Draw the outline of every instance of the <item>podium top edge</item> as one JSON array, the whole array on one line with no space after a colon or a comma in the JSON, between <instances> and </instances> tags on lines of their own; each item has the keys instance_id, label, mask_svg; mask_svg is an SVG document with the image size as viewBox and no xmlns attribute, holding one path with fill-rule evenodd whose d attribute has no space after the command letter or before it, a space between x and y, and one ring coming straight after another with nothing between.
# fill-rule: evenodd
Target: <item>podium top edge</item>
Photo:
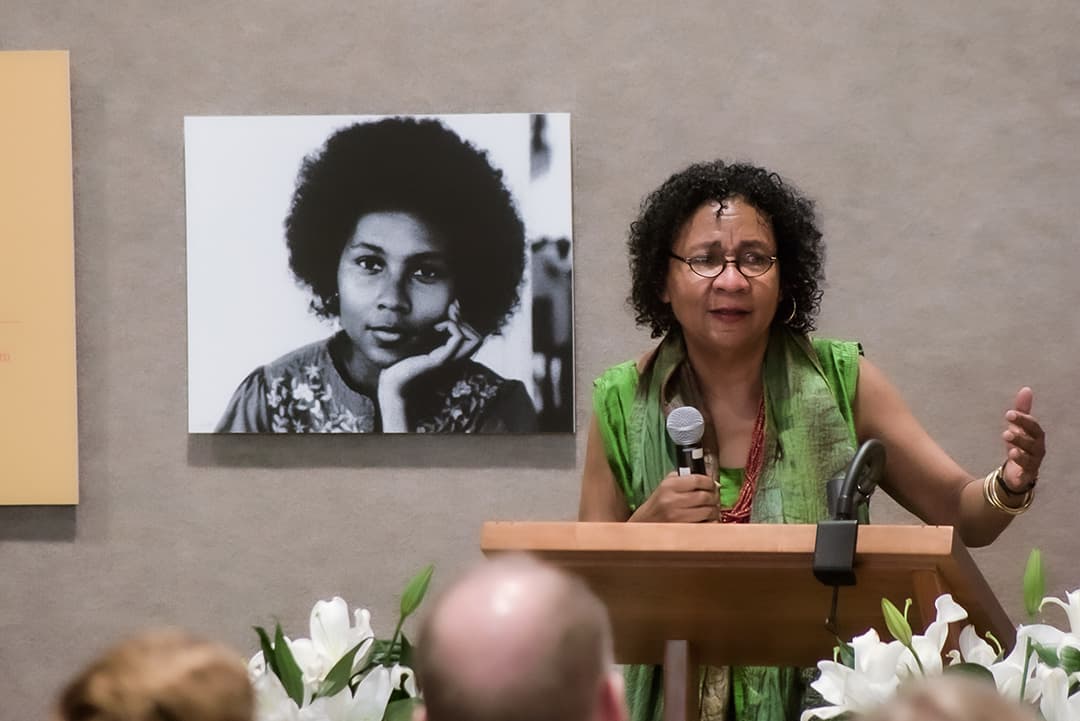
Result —
<instances>
[{"instance_id":1,"label":"podium top edge","mask_svg":"<svg viewBox=\"0 0 1080 721\"><path fill-rule=\"evenodd\" d=\"M486 554L515 551L558 554L623 552L648 555L652 553L707 554L726 553L776 555L804 555L813 553L817 527L812 524L688 524L490 521L484 523L481 532L481 550ZM858 555L946 557L954 555L962 546L952 526L890 525L863 525L859 527L857 550Z\"/></svg>"}]
</instances>

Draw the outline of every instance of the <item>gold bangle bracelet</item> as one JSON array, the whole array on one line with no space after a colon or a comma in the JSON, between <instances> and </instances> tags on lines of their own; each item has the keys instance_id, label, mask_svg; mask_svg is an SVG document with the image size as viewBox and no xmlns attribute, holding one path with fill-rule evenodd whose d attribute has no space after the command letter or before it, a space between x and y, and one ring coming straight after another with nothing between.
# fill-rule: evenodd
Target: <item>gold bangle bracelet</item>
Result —
<instances>
[{"instance_id":1,"label":"gold bangle bracelet","mask_svg":"<svg viewBox=\"0 0 1080 721\"><path fill-rule=\"evenodd\" d=\"M1017 507L1010 506L1004 503L997 494L997 486L998 478L1001 472L1000 466L987 475L983 482L983 493L986 500L992 507L1006 514L1014 516L1022 514L1029 509L1032 504L1034 496L1034 492L1030 490L1026 493L1023 503Z\"/></svg>"},{"instance_id":2,"label":"gold bangle bracelet","mask_svg":"<svg viewBox=\"0 0 1080 721\"><path fill-rule=\"evenodd\" d=\"M996 470L995 475L996 485L997 489L1005 492L1006 496L1015 498L1027 494L1036 487L1038 479L1032 479L1030 483L1024 488L1017 490L1012 489L1005 483L1004 476L1004 471L1007 461Z\"/></svg>"}]
</instances>

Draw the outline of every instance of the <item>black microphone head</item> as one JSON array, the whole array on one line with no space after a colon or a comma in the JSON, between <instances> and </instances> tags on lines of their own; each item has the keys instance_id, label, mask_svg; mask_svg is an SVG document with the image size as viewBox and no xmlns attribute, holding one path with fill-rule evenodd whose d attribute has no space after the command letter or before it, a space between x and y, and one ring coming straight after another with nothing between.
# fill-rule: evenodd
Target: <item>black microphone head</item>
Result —
<instances>
[{"instance_id":1,"label":"black microphone head","mask_svg":"<svg viewBox=\"0 0 1080 721\"><path fill-rule=\"evenodd\" d=\"M870 496L884 474L886 459L885 445L879 440L871 438L865 441L858 449L845 471L834 509L830 508L834 517L838 519L849 519L853 517L857 505L869 501Z\"/></svg>"},{"instance_id":2,"label":"black microphone head","mask_svg":"<svg viewBox=\"0 0 1080 721\"><path fill-rule=\"evenodd\" d=\"M678 446L686 447L698 445L704 433L704 420L701 414L697 409L690 406L681 406L672 410L667 417L666 426L669 437Z\"/></svg>"}]
</instances>

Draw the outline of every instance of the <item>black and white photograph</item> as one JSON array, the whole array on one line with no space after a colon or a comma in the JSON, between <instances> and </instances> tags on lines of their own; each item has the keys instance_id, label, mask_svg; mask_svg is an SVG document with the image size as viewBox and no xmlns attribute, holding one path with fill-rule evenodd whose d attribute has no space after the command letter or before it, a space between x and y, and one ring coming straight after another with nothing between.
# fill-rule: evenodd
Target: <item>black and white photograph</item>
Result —
<instances>
[{"instance_id":1,"label":"black and white photograph","mask_svg":"<svg viewBox=\"0 0 1080 721\"><path fill-rule=\"evenodd\" d=\"M438 115L187 117L185 121L187 236L189 433L420 433L443 432L514 433L574 432L571 163L569 114L560 113Z\"/></svg>"}]
</instances>

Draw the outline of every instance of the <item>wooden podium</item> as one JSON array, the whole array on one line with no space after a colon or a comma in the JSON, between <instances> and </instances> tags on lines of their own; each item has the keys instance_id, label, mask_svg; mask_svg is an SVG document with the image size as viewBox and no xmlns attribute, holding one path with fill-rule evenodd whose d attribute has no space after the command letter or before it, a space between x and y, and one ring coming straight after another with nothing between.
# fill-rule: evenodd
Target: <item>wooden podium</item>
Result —
<instances>
[{"instance_id":1,"label":"wooden podium","mask_svg":"<svg viewBox=\"0 0 1080 721\"><path fill-rule=\"evenodd\" d=\"M824 628L833 592L814 577L811 569L816 529L815 525L768 525L488 522L482 528L481 548L486 555L516 550L530 552L583 578L608 607L614 631L617 662L665 665L665 719L698 719L698 664L810 666L831 657L836 638ZM902 609L906 598L914 599L909 619L917 634L936 616L934 601L939 594L948 593L970 613L968 622L1011 645L1015 629L952 527L866 525L859 528L855 565L857 585L840 588L837 616L840 637L847 640L873 626L887 639L880 601L885 596Z\"/></svg>"}]
</instances>

